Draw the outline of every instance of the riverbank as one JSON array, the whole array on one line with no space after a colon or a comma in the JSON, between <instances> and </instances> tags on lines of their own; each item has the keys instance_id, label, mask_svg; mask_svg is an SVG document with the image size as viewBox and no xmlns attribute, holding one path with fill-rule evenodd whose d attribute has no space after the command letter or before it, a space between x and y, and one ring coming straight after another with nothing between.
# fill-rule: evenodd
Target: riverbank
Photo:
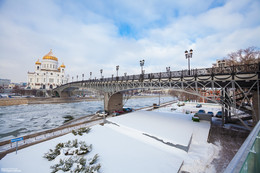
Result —
<instances>
[{"instance_id":1,"label":"riverbank","mask_svg":"<svg viewBox=\"0 0 260 173\"><path fill-rule=\"evenodd\" d=\"M49 97L46 98L42 97L33 97L29 98L1 98L0 101L0 106L11 106L15 105L34 104L53 104L66 103L70 103L88 101L99 101L102 99L95 97L87 97L89 98L83 97L73 97L59 98L53 97L55 98ZM142 96L133 96L130 98L149 98L158 97L158 95L146 95ZM162 98L167 96L163 95Z\"/></svg>"},{"instance_id":2,"label":"riverbank","mask_svg":"<svg viewBox=\"0 0 260 173\"><path fill-rule=\"evenodd\" d=\"M0 99L0 106L11 106L15 105L32 104L50 104L67 103L79 102L86 101L97 101L101 99L97 98L93 98L77 97L57 98L48 98L37 97L33 98L4 98Z\"/></svg>"}]
</instances>

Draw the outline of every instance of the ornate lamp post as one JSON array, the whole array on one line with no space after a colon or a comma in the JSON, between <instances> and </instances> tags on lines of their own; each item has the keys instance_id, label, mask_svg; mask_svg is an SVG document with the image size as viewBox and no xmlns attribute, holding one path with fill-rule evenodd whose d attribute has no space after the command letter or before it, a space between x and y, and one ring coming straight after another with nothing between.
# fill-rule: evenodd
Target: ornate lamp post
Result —
<instances>
[{"instance_id":1,"label":"ornate lamp post","mask_svg":"<svg viewBox=\"0 0 260 173\"><path fill-rule=\"evenodd\" d=\"M188 59L188 75L190 75L190 58L192 58L193 51L191 48L188 54L188 52L186 49L185 54L186 59Z\"/></svg>"},{"instance_id":2,"label":"ornate lamp post","mask_svg":"<svg viewBox=\"0 0 260 173\"><path fill-rule=\"evenodd\" d=\"M166 67L166 70L169 74L170 70L170 67Z\"/></svg>"},{"instance_id":3,"label":"ornate lamp post","mask_svg":"<svg viewBox=\"0 0 260 173\"><path fill-rule=\"evenodd\" d=\"M92 72L90 72L90 80L92 76Z\"/></svg>"},{"instance_id":4,"label":"ornate lamp post","mask_svg":"<svg viewBox=\"0 0 260 173\"><path fill-rule=\"evenodd\" d=\"M82 74L82 82L84 79L84 74Z\"/></svg>"},{"instance_id":5,"label":"ornate lamp post","mask_svg":"<svg viewBox=\"0 0 260 173\"><path fill-rule=\"evenodd\" d=\"M168 74L169 78L171 78L171 76L170 67L166 67L166 70Z\"/></svg>"},{"instance_id":6,"label":"ornate lamp post","mask_svg":"<svg viewBox=\"0 0 260 173\"><path fill-rule=\"evenodd\" d=\"M141 74L145 73L143 72L143 68L145 60L140 60L141 72Z\"/></svg>"},{"instance_id":7,"label":"ornate lamp post","mask_svg":"<svg viewBox=\"0 0 260 173\"><path fill-rule=\"evenodd\" d=\"M126 81L126 79L127 73L125 71L124 75Z\"/></svg>"},{"instance_id":8,"label":"ornate lamp post","mask_svg":"<svg viewBox=\"0 0 260 173\"><path fill-rule=\"evenodd\" d=\"M101 80L102 78L103 69L100 69L101 76Z\"/></svg>"},{"instance_id":9,"label":"ornate lamp post","mask_svg":"<svg viewBox=\"0 0 260 173\"><path fill-rule=\"evenodd\" d=\"M119 65L117 65L116 68L117 74L117 78L118 76Z\"/></svg>"},{"instance_id":10,"label":"ornate lamp post","mask_svg":"<svg viewBox=\"0 0 260 173\"><path fill-rule=\"evenodd\" d=\"M76 76L77 78L77 82L78 80L78 75Z\"/></svg>"}]
</instances>

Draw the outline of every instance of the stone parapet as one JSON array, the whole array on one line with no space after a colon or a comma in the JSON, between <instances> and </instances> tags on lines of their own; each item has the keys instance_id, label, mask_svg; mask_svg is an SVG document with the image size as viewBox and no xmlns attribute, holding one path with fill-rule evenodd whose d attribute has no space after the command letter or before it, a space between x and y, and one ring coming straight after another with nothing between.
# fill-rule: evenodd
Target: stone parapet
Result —
<instances>
[{"instance_id":1,"label":"stone parapet","mask_svg":"<svg viewBox=\"0 0 260 173\"><path fill-rule=\"evenodd\" d=\"M28 104L28 99L26 98L2 98L4 99L0 99L0 106L10 106L15 105Z\"/></svg>"}]
</instances>

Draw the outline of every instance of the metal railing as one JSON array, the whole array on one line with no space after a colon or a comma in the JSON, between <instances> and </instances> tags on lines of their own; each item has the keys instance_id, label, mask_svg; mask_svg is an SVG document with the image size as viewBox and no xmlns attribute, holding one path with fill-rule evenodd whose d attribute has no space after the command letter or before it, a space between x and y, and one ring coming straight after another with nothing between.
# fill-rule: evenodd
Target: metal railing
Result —
<instances>
[{"instance_id":1,"label":"metal railing","mask_svg":"<svg viewBox=\"0 0 260 173\"><path fill-rule=\"evenodd\" d=\"M191 78L203 76L225 75L249 74L255 74L257 75L260 71L260 63L256 63L254 64L249 64L232 66L220 67L207 68L197 69L191 69L190 72L187 70L172 71L155 73L146 73L134 75L121 76L111 77L104 78L104 77L98 79L98 78L79 81L72 82L65 84L62 85L56 88L56 89L60 87L82 83L103 82L110 82L131 81L138 81L142 82L145 80L160 79L158 80L165 79L180 78L187 77L191 77Z\"/></svg>"},{"instance_id":2,"label":"metal railing","mask_svg":"<svg viewBox=\"0 0 260 173\"><path fill-rule=\"evenodd\" d=\"M259 120L257 124L251 132L238 151L234 157L229 164L225 171L225 173L253 173L260 172L260 122Z\"/></svg>"}]
</instances>

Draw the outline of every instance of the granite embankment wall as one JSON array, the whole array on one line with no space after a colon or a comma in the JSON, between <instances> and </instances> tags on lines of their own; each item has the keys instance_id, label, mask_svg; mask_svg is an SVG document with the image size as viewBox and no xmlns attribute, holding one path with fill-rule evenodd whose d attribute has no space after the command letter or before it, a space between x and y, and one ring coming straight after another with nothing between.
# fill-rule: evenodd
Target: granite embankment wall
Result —
<instances>
[{"instance_id":1,"label":"granite embankment wall","mask_svg":"<svg viewBox=\"0 0 260 173\"><path fill-rule=\"evenodd\" d=\"M93 98L3 98L1 99L0 100L0 106L10 106L14 105L29 104L47 104L64 103L78 102L85 101L95 101L99 99Z\"/></svg>"},{"instance_id":2,"label":"granite embankment wall","mask_svg":"<svg viewBox=\"0 0 260 173\"><path fill-rule=\"evenodd\" d=\"M28 104L28 99L26 98L3 98L5 99L0 99L0 106L8 106L15 105Z\"/></svg>"}]
</instances>

